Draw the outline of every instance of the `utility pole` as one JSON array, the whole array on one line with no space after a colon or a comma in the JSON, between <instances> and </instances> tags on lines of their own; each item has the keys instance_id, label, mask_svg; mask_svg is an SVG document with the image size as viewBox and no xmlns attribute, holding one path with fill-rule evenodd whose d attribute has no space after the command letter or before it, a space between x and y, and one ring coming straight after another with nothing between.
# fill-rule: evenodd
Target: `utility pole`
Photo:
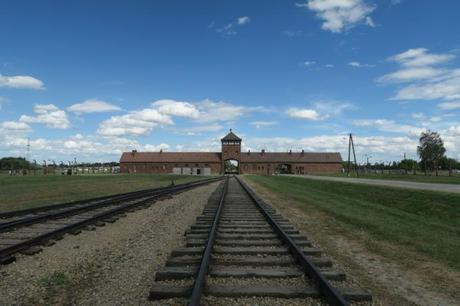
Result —
<instances>
[{"instance_id":1,"label":"utility pole","mask_svg":"<svg viewBox=\"0 0 460 306\"><path fill-rule=\"evenodd\" d=\"M348 147L348 155L347 172L347 176L350 176L350 171L351 155L351 134L350 132Z\"/></svg>"},{"instance_id":2,"label":"utility pole","mask_svg":"<svg viewBox=\"0 0 460 306\"><path fill-rule=\"evenodd\" d=\"M27 147L26 160L29 161L30 159L30 137L28 137L27 143Z\"/></svg>"},{"instance_id":3,"label":"utility pole","mask_svg":"<svg viewBox=\"0 0 460 306\"><path fill-rule=\"evenodd\" d=\"M357 163L355 150L353 138L351 132L349 135L349 139L348 156L348 163L347 176L351 175L350 174L351 155L351 151L352 149L354 160L354 169L356 173L357 177L359 177L357 166Z\"/></svg>"}]
</instances>

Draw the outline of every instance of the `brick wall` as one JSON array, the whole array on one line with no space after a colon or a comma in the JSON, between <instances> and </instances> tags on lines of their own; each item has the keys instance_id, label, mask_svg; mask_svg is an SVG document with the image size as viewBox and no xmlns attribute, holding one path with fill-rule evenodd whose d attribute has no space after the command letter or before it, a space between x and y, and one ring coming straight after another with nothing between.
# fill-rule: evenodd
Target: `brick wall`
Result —
<instances>
[{"instance_id":1,"label":"brick wall","mask_svg":"<svg viewBox=\"0 0 460 306\"><path fill-rule=\"evenodd\" d=\"M290 172L294 174L324 173L340 173L342 170L342 163L300 163L298 164L287 164L290 168ZM240 168L240 173L245 174L251 174L272 175L277 169L280 164L278 163L241 163Z\"/></svg>"},{"instance_id":2,"label":"brick wall","mask_svg":"<svg viewBox=\"0 0 460 306\"><path fill-rule=\"evenodd\" d=\"M173 168L177 167L182 168L186 167L191 168L211 168L211 174L215 175L222 174L222 163L120 163L120 173L149 173L168 174L173 172ZM296 174L323 173L340 173L342 170L342 163L304 163L302 164L289 164L291 173ZM251 174L272 175L276 170L280 164L278 163L240 163L239 168L241 174Z\"/></svg>"},{"instance_id":3,"label":"brick wall","mask_svg":"<svg viewBox=\"0 0 460 306\"><path fill-rule=\"evenodd\" d=\"M211 168L211 174L221 174L221 163L147 163L141 163L120 163L120 173L150 173L165 174L169 174L173 172L173 168Z\"/></svg>"}]
</instances>

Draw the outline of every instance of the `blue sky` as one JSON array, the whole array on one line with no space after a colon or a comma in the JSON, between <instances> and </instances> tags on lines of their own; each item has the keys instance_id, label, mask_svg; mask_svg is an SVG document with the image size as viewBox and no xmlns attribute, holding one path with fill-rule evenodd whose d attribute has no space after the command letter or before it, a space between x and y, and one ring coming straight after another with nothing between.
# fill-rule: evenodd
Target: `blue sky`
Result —
<instances>
[{"instance_id":1,"label":"blue sky","mask_svg":"<svg viewBox=\"0 0 460 306\"><path fill-rule=\"evenodd\" d=\"M313 151L340 151L346 159L347 142L346 133L354 133L359 160L368 154L372 162L401 159L405 151L408 157L416 157L417 136L426 128L441 132L450 157L460 158L460 27L459 1L361 0L308 0L298 1L134 1L0 1L0 156L25 155L28 137L31 144L30 159L101 161L118 160L120 153L127 150L210 151L219 150L219 139L231 128L244 139L244 150L286 151L290 149Z\"/></svg>"}]
</instances>

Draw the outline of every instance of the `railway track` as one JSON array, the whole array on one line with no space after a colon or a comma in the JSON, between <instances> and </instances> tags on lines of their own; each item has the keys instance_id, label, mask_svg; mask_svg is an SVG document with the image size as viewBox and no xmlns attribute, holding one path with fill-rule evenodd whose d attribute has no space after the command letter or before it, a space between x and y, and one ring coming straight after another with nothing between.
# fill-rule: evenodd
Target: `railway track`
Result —
<instances>
[{"instance_id":1,"label":"railway track","mask_svg":"<svg viewBox=\"0 0 460 306\"><path fill-rule=\"evenodd\" d=\"M332 305L348 305L350 301L372 301L371 295L366 290L349 288L343 285L345 274L334 267L329 259L322 257L319 249L313 247L306 237L301 235L291 224L271 207L262 201L246 184L233 176L221 184L211 197L201 216L197 217L197 221L186 233L186 246L173 251L165 266L155 273L155 281L150 291L149 300L159 300L177 298L186 298L191 306L204 304L209 305L236 305L239 298L261 298L260 304L279 305L279 299L283 299L282 305L288 305L290 300L305 305L322 303ZM244 306L255 302L240 301Z\"/></svg>"},{"instance_id":2,"label":"railway track","mask_svg":"<svg viewBox=\"0 0 460 306\"><path fill-rule=\"evenodd\" d=\"M131 211L151 205L155 201L189 189L207 184L222 179L218 177L179 185L139 191L62 204L52 205L38 208L15 211L0 214L0 264L7 264L15 261L15 254L19 252L30 255L39 252L42 245L50 245L67 233L77 234L84 228L93 229L94 225L99 226L105 225L105 222L114 222L127 211Z\"/></svg>"}]
</instances>

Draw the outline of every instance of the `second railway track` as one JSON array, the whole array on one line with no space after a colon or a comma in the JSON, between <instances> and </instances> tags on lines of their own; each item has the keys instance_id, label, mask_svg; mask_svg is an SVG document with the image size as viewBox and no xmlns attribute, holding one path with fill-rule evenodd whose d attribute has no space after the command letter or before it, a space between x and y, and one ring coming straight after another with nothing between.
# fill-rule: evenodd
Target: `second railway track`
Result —
<instances>
[{"instance_id":1,"label":"second railway track","mask_svg":"<svg viewBox=\"0 0 460 306\"><path fill-rule=\"evenodd\" d=\"M138 209L150 204L154 201L176 193L216 181L221 178L213 178L172 186L134 192L74 202L0 214L0 264L6 264L15 260L15 253L22 252L32 254L40 250L40 245L50 245L67 233L77 233L82 229L93 224L102 225L106 222L113 222L127 211Z\"/></svg>"},{"instance_id":2,"label":"second railway track","mask_svg":"<svg viewBox=\"0 0 460 306\"><path fill-rule=\"evenodd\" d=\"M179 298L186 298L188 305L248 305L254 303L262 305L318 305L318 303L329 305L348 305L350 301L372 301L371 295L363 289L347 288L341 284L345 279L345 274L333 268L331 261L321 256L321 251L313 247L306 237L301 235L292 225L271 207L265 203L243 182L238 178L232 177L222 184L211 197L202 215L198 217L196 222L186 234L186 246L173 251L165 267L156 272L155 281L148 297L152 300L159 300ZM241 301L237 301L242 298L258 298L263 300ZM168 304L176 304L173 299Z\"/></svg>"}]
</instances>

